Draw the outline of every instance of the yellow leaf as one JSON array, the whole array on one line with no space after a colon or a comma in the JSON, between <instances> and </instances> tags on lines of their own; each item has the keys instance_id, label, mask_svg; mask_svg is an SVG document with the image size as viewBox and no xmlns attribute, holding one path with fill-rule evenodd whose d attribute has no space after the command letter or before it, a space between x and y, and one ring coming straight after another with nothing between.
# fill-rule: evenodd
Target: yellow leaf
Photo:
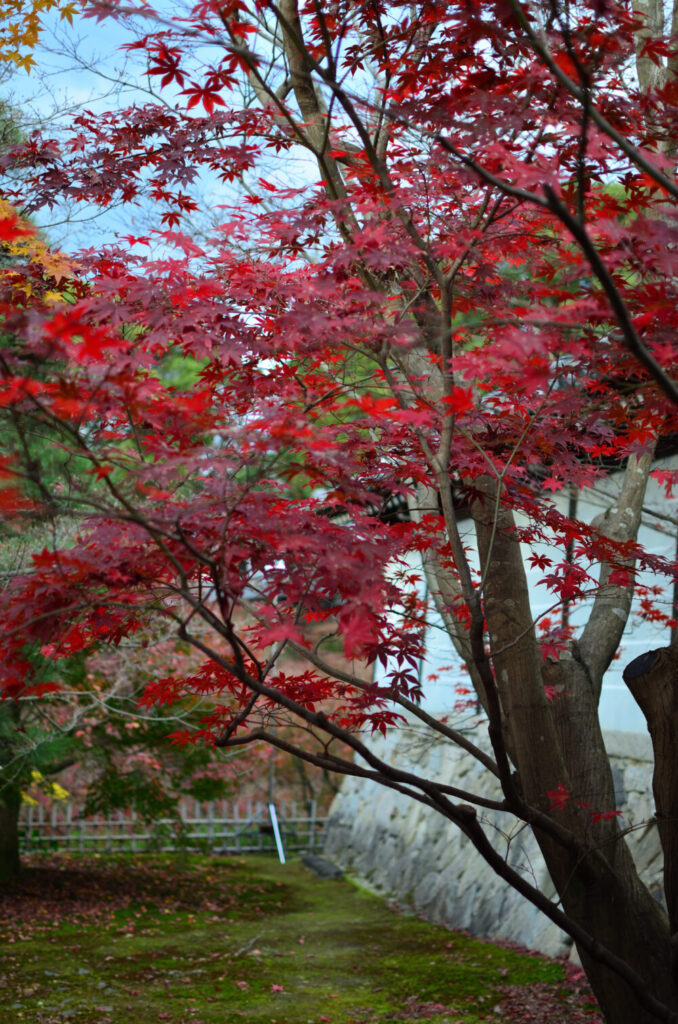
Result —
<instances>
[{"instance_id":1,"label":"yellow leaf","mask_svg":"<svg viewBox=\"0 0 678 1024\"><path fill-rule=\"evenodd\" d=\"M3 244L3 249L11 255L27 260L41 269L45 277L54 277L58 286L75 275L74 264L62 253L53 251L34 233ZM0 218L7 217L15 212L8 201L0 198Z\"/></svg>"},{"instance_id":2,"label":"yellow leaf","mask_svg":"<svg viewBox=\"0 0 678 1024\"><path fill-rule=\"evenodd\" d=\"M60 16L60 20L67 20L70 25L74 24L73 23L73 15L77 12L77 8L75 4L68 4L61 9Z\"/></svg>"},{"instance_id":3,"label":"yellow leaf","mask_svg":"<svg viewBox=\"0 0 678 1024\"><path fill-rule=\"evenodd\" d=\"M0 62L14 63L29 70L35 62L30 51L36 46L43 27L40 16L60 7L60 0L6 0L0 0ZM67 20L71 21L72 15L78 8L73 2L65 7ZM12 20L18 14L21 18L18 23Z\"/></svg>"}]
</instances>

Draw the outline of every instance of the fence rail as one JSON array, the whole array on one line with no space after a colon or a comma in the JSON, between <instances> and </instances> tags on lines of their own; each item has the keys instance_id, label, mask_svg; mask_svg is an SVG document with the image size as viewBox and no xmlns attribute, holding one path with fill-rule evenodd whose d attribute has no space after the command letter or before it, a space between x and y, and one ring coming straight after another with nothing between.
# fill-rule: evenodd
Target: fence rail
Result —
<instances>
[{"instance_id":1,"label":"fence rail","mask_svg":"<svg viewBox=\"0 0 678 1024\"><path fill-rule=\"evenodd\" d=\"M262 852L276 849L268 807L265 803L252 801L236 803L217 801L203 804L183 799L179 804L177 817L148 821L132 811L115 812L108 815L81 816L76 805L56 801L49 810L40 805L23 807L20 821L21 843L24 852L55 850L99 852L172 851L177 850L232 853ZM319 848L326 817L318 816L316 805L314 801L300 807L294 802L275 806L285 851L312 851Z\"/></svg>"}]
</instances>

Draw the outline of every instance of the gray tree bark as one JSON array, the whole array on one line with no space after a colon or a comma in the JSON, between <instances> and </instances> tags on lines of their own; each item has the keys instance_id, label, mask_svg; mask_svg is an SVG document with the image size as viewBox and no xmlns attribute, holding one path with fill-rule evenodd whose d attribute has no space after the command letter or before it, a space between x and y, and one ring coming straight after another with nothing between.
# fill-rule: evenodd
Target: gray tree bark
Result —
<instances>
[{"instance_id":1,"label":"gray tree bark","mask_svg":"<svg viewBox=\"0 0 678 1024\"><path fill-rule=\"evenodd\" d=\"M674 983L678 988L678 720L678 642L674 641L669 647L650 651L633 660L624 670L624 679L646 718L653 745L655 762L653 784L657 823L664 856L664 885L671 935L671 960Z\"/></svg>"},{"instance_id":2,"label":"gray tree bark","mask_svg":"<svg viewBox=\"0 0 678 1024\"><path fill-rule=\"evenodd\" d=\"M601 587L583 636L560 661L542 664L532 629L526 578L511 514L502 510L495 519L493 503L487 501L473 509L482 565L486 567L484 604L497 689L502 709L507 746L516 769L516 783L526 803L549 812L548 792L563 784L571 796L558 818L578 840L579 851L570 850L537 827L534 831L565 911L647 979L648 990L678 1012L678 995L670 969L671 947L668 917L641 882L615 817L595 822L590 811L615 810L613 778L599 725L597 711L604 673L617 647L630 607L631 589L610 586L608 567L601 567ZM648 1024L657 1019L642 1007L626 984L580 949L581 958L606 1019L611 1024ZM651 456L629 459L620 499L609 513L603 529L620 540L636 536ZM545 681L554 686L560 695L551 703L544 696Z\"/></svg>"}]
</instances>

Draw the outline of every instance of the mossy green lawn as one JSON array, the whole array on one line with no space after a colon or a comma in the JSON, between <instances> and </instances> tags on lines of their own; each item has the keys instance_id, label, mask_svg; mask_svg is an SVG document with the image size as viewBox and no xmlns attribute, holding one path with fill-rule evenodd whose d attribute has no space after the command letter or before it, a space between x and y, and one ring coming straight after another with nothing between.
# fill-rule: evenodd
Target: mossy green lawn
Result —
<instances>
[{"instance_id":1,"label":"mossy green lawn","mask_svg":"<svg viewBox=\"0 0 678 1024\"><path fill-rule=\"evenodd\" d=\"M55 908L56 926L23 927L20 918L4 923L0 935L0 997L4 1024L190 1024L226 1024L242 1020L252 1024L376 1024L396 1020L411 1024L432 1018L440 1024L516 1021L502 1012L508 987L552 991L554 1006L566 998L561 964L482 942L395 911L378 898L345 881L320 880L297 861L282 866L271 858L142 857L133 862L127 858L86 861L96 880L78 904L77 893L46 892L47 905L64 908L63 898L72 901L67 919ZM98 892L102 906L91 911ZM74 858L64 861L67 868L79 864Z\"/></svg>"}]
</instances>

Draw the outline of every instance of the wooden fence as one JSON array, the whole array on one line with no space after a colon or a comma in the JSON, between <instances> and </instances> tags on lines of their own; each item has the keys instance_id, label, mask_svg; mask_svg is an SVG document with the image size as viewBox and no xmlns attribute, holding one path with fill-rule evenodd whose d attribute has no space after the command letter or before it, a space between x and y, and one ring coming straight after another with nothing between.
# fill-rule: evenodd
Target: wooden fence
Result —
<instances>
[{"instance_id":1,"label":"wooden fence","mask_svg":"<svg viewBox=\"0 0 678 1024\"><path fill-rule=\"evenodd\" d=\"M229 803L223 800L204 804L185 800L180 802L177 817L149 821L130 811L82 817L71 802L55 802L49 810L41 806L24 806L20 820L23 852L58 850L87 852L186 851L236 853L262 852L276 849L268 805L262 802ZM317 815L315 801L300 807L293 802L275 806L285 852L319 850L325 818Z\"/></svg>"}]
</instances>

